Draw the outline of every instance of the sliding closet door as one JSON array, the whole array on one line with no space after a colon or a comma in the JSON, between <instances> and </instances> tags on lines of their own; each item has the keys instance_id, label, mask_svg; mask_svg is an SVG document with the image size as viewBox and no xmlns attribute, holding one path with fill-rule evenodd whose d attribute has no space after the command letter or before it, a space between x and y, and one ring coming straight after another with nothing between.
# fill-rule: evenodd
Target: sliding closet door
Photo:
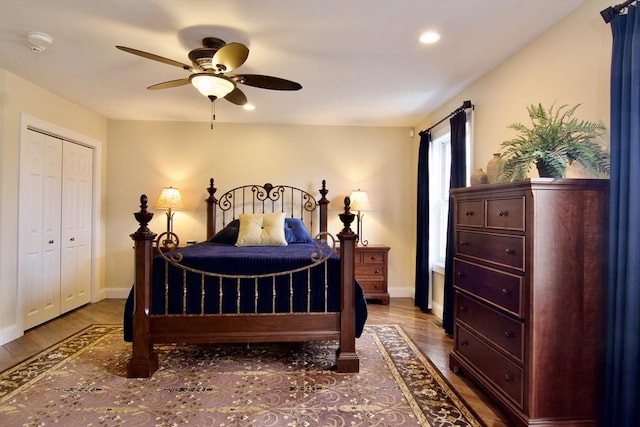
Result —
<instances>
[{"instance_id":1,"label":"sliding closet door","mask_svg":"<svg viewBox=\"0 0 640 427\"><path fill-rule=\"evenodd\" d=\"M63 144L62 191L62 249L61 286L60 290L61 302L61 313L66 312L89 302L90 298L92 247L91 243L92 233L91 221L92 217L93 149L64 140Z\"/></svg>"},{"instance_id":2,"label":"sliding closet door","mask_svg":"<svg viewBox=\"0 0 640 427\"><path fill-rule=\"evenodd\" d=\"M21 143L19 219L19 281L23 319L23 328L27 329L60 315L60 260L61 192L62 140L33 131L28 131L27 140Z\"/></svg>"}]
</instances>

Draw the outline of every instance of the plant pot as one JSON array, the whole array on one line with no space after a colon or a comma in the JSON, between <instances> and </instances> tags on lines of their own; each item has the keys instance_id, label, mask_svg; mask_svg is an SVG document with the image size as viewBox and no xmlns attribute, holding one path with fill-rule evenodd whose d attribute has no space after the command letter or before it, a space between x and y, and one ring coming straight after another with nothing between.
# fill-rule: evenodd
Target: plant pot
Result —
<instances>
[{"instance_id":1,"label":"plant pot","mask_svg":"<svg viewBox=\"0 0 640 427\"><path fill-rule=\"evenodd\" d=\"M539 176L542 178L562 178L564 177L564 173L556 173L553 168L549 167L546 162L539 161L535 163L538 171Z\"/></svg>"}]
</instances>

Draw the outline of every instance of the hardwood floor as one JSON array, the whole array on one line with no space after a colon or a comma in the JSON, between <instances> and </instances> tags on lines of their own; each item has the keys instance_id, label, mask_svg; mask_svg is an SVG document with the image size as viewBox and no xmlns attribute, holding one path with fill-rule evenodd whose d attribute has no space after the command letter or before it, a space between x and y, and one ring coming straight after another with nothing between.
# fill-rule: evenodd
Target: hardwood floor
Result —
<instances>
[{"instance_id":1,"label":"hardwood floor","mask_svg":"<svg viewBox=\"0 0 640 427\"><path fill-rule=\"evenodd\" d=\"M369 304L369 313L368 324L399 324L415 343L429 358L449 382L452 387L485 424L489 427L504 427L510 425L505 416L487 397L465 378L455 375L448 367L448 356L454 341L444 334L436 317L422 312L413 305L413 300L409 298L392 298L390 305ZM117 324L122 322L124 300L108 299L95 304L90 304L30 330L22 337L2 346L0 350L0 371L11 367L92 324Z\"/></svg>"}]
</instances>

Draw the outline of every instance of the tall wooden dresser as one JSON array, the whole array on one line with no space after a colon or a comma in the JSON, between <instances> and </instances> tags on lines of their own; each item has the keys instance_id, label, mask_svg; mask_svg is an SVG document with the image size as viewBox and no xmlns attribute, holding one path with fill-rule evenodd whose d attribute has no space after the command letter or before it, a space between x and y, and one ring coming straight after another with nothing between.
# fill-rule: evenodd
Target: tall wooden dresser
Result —
<instances>
[{"instance_id":1,"label":"tall wooden dresser","mask_svg":"<svg viewBox=\"0 0 640 427\"><path fill-rule=\"evenodd\" d=\"M603 352L604 297L607 271L608 180L570 179L558 180L538 178L514 183L492 184L453 190L455 227L455 248L454 269L455 309L454 348L450 356L450 368L471 378L502 406L516 426L597 426L600 411Z\"/></svg>"}]
</instances>

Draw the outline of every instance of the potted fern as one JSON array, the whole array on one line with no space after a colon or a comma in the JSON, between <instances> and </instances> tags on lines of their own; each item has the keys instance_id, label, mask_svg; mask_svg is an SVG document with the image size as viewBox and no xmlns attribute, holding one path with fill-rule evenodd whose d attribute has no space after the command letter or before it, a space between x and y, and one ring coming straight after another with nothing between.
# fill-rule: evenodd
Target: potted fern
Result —
<instances>
[{"instance_id":1,"label":"potted fern","mask_svg":"<svg viewBox=\"0 0 640 427\"><path fill-rule=\"evenodd\" d=\"M503 142L501 146L503 150L501 156L504 161L500 180L507 181L514 181L526 178L532 165L536 165L540 177L565 178L567 167L575 161L582 165L586 170L595 175L609 173L609 155L596 140L606 132L603 123L580 120L573 116L580 104L570 107L563 105L554 111L554 103L548 110L539 103L527 107L532 126L528 127L521 123L515 123L507 126L517 132L517 137Z\"/></svg>"}]
</instances>

